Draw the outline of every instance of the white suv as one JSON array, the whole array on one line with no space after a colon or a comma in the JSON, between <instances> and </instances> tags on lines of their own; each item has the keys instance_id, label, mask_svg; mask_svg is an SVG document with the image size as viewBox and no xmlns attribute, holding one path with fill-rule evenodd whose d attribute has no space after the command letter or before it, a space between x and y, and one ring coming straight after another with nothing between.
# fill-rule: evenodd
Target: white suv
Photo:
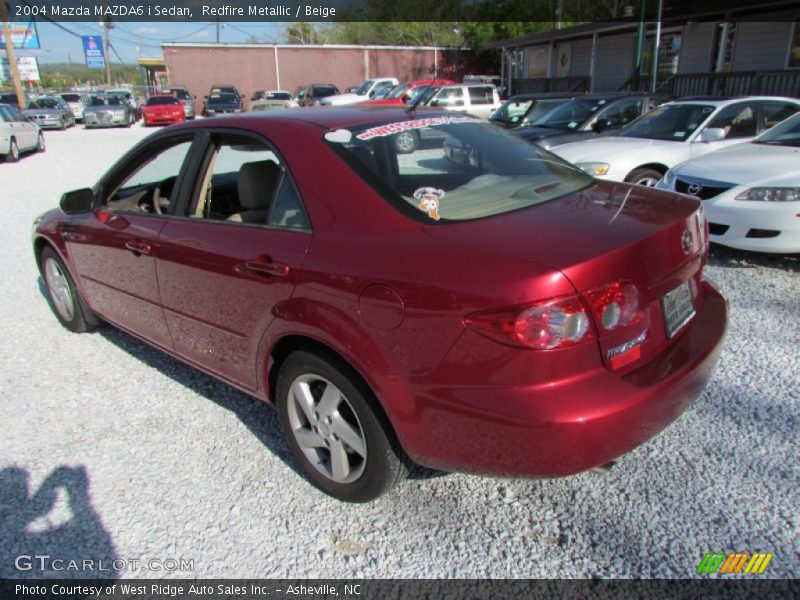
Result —
<instances>
[{"instance_id":1,"label":"white suv","mask_svg":"<svg viewBox=\"0 0 800 600\"><path fill-rule=\"evenodd\" d=\"M630 123L613 136L597 138L558 146L551 150L593 176L606 180L622 181L651 186L658 182L667 170L682 162L737 143L747 142L793 112L800 110L800 100L794 98L755 96L731 99L705 98L687 98L661 105Z\"/></svg>"},{"instance_id":2,"label":"white suv","mask_svg":"<svg viewBox=\"0 0 800 600\"><path fill-rule=\"evenodd\" d=\"M461 111L480 118L488 119L501 104L500 98L495 86L488 84L472 84L468 85L450 85L441 87L426 104L431 107L441 108L446 110Z\"/></svg>"}]
</instances>

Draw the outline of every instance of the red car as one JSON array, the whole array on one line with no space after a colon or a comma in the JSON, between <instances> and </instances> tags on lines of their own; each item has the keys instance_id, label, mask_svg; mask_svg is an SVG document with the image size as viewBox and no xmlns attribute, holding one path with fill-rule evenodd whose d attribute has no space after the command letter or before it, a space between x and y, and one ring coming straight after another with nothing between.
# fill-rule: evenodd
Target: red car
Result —
<instances>
[{"instance_id":1,"label":"red car","mask_svg":"<svg viewBox=\"0 0 800 600\"><path fill-rule=\"evenodd\" d=\"M60 206L36 219L33 248L56 317L68 329L82 333L108 322L264 401L275 403L290 447L313 483L332 496L353 502L374 499L401 479L412 462L440 469L530 477L560 477L604 465L652 437L677 418L704 388L719 357L727 316L725 299L703 275L709 243L700 203L688 197L629 184L598 181L559 158L490 124L452 113L354 107L242 115L182 124L157 132L132 149L94 187L64 194ZM443 157L443 138L456 138L470 147L469 162L457 165ZM412 129L427 143L409 154L397 154L392 137Z\"/></svg>"},{"instance_id":2,"label":"red car","mask_svg":"<svg viewBox=\"0 0 800 600\"><path fill-rule=\"evenodd\" d=\"M396 86L386 98L362 102L360 106L373 106L377 105L382 106L402 105L409 101L413 101L415 94L419 93L422 89L428 86L435 85L439 86L453 84L453 81L446 79L435 79L431 80L420 80L407 84Z\"/></svg>"},{"instance_id":3,"label":"red car","mask_svg":"<svg viewBox=\"0 0 800 600\"><path fill-rule=\"evenodd\" d=\"M185 120L185 115L184 102L172 95L161 94L159 95L151 95L148 99L143 110L143 120L144 126L157 125L163 125L180 122Z\"/></svg>"}]
</instances>

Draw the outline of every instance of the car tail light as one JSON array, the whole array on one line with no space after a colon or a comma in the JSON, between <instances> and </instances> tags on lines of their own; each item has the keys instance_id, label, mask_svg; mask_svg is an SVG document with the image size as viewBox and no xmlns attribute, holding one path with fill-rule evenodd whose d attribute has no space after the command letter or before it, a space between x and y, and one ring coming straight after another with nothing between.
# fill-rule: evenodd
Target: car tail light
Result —
<instances>
[{"instance_id":1,"label":"car tail light","mask_svg":"<svg viewBox=\"0 0 800 600\"><path fill-rule=\"evenodd\" d=\"M592 289L584 294L591 307L599 327L606 331L611 331L619 327L628 325L642 317L639 307L639 296L637 288L632 283L620 282L615 282Z\"/></svg>"},{"instance_id":2,"label":"car tail light","mask_svg":"<svg viewBox=\"0 0 800 600\"><path fill-rule=\"evenodd\" d=\"M541 301L530 305L508 309L478 312L465 317L465 323L477 332L489 338L508 345L543 350L560 348L577 344L595 338L590 326L589 318L579 297L575 295Z\"/></svg>"}]
</instances>

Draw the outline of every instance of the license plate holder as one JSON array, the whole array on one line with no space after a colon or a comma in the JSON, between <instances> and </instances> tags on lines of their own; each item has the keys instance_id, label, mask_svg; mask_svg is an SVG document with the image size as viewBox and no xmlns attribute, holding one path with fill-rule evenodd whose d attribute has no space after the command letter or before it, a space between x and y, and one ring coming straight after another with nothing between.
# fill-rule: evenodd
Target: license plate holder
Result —
<instances>
[{"instance_id":1,"label":"license plate holder","mask_svg":"<svg viewBox=\"0 0 800 600\"><path fill-rule=\"evenodd\" d=\"M696 313L692 289L688 280L663 296L661 301L667 337L671 339L687 324L692 320Z\"/></svg>"}]
</instances>

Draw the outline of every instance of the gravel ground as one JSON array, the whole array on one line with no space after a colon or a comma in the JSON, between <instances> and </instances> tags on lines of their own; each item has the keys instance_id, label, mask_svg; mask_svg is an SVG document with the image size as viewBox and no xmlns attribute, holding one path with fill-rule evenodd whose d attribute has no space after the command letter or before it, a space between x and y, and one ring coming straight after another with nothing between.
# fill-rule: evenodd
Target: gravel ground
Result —
<instances>
[{"instance_id":1,"label":"gravel ground","mask_svg":"<svg viewBox=\"0 0 800 600\"><path fill-rule=\"evenodd\" d=\"M800 318L797 258L774 258L716 249L708 272L720 283L730 302L730 326L721 363L707 391L685 415L661 435L621 459L609 475L586 474L560 480L507 480L418 470L392 494L371 505L343 505L323 495L301 478L281 434L274 410L112 328L92 335L73 335L60 327L43 297L30 248L29 233L33 217L56 204L62 191L92 184L120 154L148 132L137 126L129 130L47 132L48 152L24 157L19 164L1 164L3 214L0 230L7 247L0 257L0 315L5 329L0 345L0 577L42 575L38 570L18 572L13 565L18 554L48 555L70 559L138 559L142 562L99 573L112 576L281 577L690 577L705 552L760 551L775 552L767 576L798 577L798 433ZM156 569L147 560L193 559L193 571ZM62 577L99 574L62 571Z\"/></svg>"}]
</instances>

